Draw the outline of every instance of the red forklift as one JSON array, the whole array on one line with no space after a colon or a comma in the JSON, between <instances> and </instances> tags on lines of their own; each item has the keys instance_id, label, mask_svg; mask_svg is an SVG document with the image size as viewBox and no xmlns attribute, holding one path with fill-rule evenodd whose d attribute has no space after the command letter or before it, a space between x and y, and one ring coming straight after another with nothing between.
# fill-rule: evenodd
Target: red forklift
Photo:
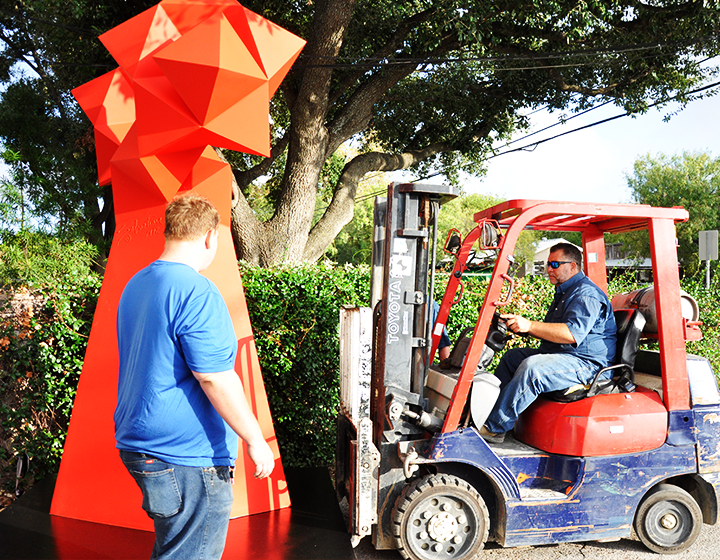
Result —
<instances>
[{"instance_id":1,"label":"red forklift","mask_svg":"<svg viewBox=\"0 0 720 560\"><path fill-rule=\"evenodd\" d=\"M438 211L441 205L459 194L451 186L395 183L389 186L387 197L376 199L371 301L368 307L341 309L341 409L338 416L337 491L349 500L349 528L354 545L368 535L377 549L397 549L405 559L422 560L474 558L489 540L507 548L567 542L619 540L635 533L652 552L678 553L693 545L704 524L717 523L720 480L720 393L709 361L686 353L685 342L702 337L696 315L688 314L679 279L674 225L689 218L685 209L633 205L514 200L502 203L475 214L476 227L462 239L453 231L445 245L455 262L435 321L431 297L435 280ZM478 433L494 397L487 369L510 335L499 317L502 307L511 301L514 282L509 273L518 236L522 230L581 233L585 275L608 292L604 234L648 230L654 282L641 296L626 294L612 298L618 327L618 355L612 384L593 383L569 395L543 395L525 411L504 443L488 444ZM495 253L492 275L474 327L454 344L448 370L433 360L453 305L462 296L463 280L472 253ZM657 340L657 350L637 349L641 339Z\"/></svg>"}]
</instances>

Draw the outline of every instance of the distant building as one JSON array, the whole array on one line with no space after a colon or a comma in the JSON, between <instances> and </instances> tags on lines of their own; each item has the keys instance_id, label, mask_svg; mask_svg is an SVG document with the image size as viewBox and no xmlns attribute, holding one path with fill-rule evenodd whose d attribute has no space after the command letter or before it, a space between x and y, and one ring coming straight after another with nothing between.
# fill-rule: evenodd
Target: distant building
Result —
<instances>
[{"instance_id":1,"label":"distant building","mask_svg":"<svg viewBox=\"0 0 720 560\"><path fill-rule=\"evenodd\" d=\"M609 276L617 275L633 270L635 273L635 278L638 282L645 283L653 282L652 271L652 261L648 258L641 258L629 257L627 251L624 251L622 243L605 243L606 259L606 265Z\"/></svg>"},{"instance_id":2,"label":"distant building","mask_svg":"<svg viewBox=\"0 0 720 560\"><path fill-rule=\"evenodd\" d=\"M605 245L607 270L610 277L630 271L634 271L637 282L652 282L652 261L648 258L634 258L628 257L627 252L623 251L622 243L609 243ZM582 248L562 238L556 238L550 239L544 238L535 243L535 251L532 262L528 261L518 271L517 275L521 277L527 275L546 275L547 262L551 247L558 243L569 243L575 246L582 252Z\"/></svg>"}]
</instances>

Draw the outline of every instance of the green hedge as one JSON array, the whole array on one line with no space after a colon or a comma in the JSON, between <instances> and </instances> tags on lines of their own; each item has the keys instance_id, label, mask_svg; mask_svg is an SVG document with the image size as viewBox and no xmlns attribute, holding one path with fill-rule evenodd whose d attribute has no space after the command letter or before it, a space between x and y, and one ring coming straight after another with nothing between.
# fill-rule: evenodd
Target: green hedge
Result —
<instances>
[{"instance_id":1,"label":"green hedge","mask_svg":"<svg viewBox=\"0 0 720 560\"><path fill-rule=\"evenodd\" d=\"M9 297L2 307L0 322L0 486L8 489L14 486L14 475L18 453L25 452L32 458L31 475L25 483L30 485L33 479L57 470L59 463L83 360L100 285L100 279L94 275L71 274L57 279L51 288L30 290L26 288L4 289L4 295Z\"/></svg>"},{"instance_id":2,"label":"green hedge","mask_svg":"<svg viewBox=\"0 0 720 560\"><path fill-rule=\"evenodd\" d=\"M708 358L712 364L716 376L720 377L720 279L717 274L720 270L719 266L709 289L705 287L705 279L701 274L685 280L682 284L683 289L697 300L700 311L700 319L703 323L701 328L704 338L700 341L687 343L687 351Z\"/></svg>"},{"instance_id":3,"label":"green hedge","mask_svg":"<svg viewBox=\"0 0 720 560\"><path fill-rule=\"evenodd\" d=\"M293 466L326 465L332 463L335 443L335 419L338 403L338 371L339 357L338 326L339 310L342 305L366 305L369 298L369 268L316 265L272 270L241 267L246 296L269 400L284 464ZM91 275L65 276L51 288L32 292L45 298L31 312L4 318L0 323L0 484L7 489L14 485L15 460L18 453L25 452L32 456L32 471L36 477L57 468L98 291L99 280ZM688 344L688 351L709 357L716 372L720 372L720 287L715 279L710 290L704 288L702 278L683 280L683 288L698 300L704 325L702 341ZM543 278L532 277L517 281L509 311L521 313L530 318L541 320L552 297L552 286ZM464 279L464 296L454 310L448 325L449 336L454 339L463 328L474 324L487 285L485 281L470 277ZM631 279L621 278L611 282L610 294L637 288ZM439 275L435 298L441 297L447 277ZM527 339L516 338L511 344L523 344Z\"/></svg>"},{"instance_id":4,"label":"green hedge","mask_svg":"<svg viewBox=\"0 0 720 560\"><path fill-rule=\"evenodd\" d=\"M338 389L339 345L338 334L339 310L342 305L366 305L369 298L369 268L349 266L337 269L327 265L274 269L243 268L241 272L252 325L270 406L284 464L296 466L329 465L333 461L335 445L335 421L339 400Z\"/></svg>"}]
</instances>

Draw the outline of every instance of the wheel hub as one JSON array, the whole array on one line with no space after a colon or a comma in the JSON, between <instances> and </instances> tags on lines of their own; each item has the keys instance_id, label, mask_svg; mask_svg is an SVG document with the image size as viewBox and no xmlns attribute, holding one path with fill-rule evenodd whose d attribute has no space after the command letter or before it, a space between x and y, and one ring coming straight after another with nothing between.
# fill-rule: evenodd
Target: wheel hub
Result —
<instances>
[{"instance_id":1,"label":"wheel hub","mask_svg":"<svg viewBox=\"0 0 720 560\"><path fill-rule=\"evenodd\" d=\"M660 521L661 526L665 529L670 530L674 529L678 525L678 520L675 515L671 513L666 513L668 514L663 515Z\"/></svg>"},{"instance_id":2,"label":"wheel hub","mask_svg":"<svg viewBox=\"0 0 720 560\"><path fill-rule=\"evenodd\" d=\"M435 514L429 521L427 530L430 537L434 540L440 542L445 542L451 539L456 535L458 527L458 522L453 516L445 512Z\"/></svg>"}]
</instances>

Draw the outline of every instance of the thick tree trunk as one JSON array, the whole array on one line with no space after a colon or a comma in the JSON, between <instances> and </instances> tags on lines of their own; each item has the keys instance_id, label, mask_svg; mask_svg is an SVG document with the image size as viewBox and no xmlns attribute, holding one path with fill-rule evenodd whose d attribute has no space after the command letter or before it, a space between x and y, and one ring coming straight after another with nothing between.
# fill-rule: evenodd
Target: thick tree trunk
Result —
<instances>
[{"instance_id":1,"label":"thick tree trunk","mask_svg":"<svg viewBox=\"0 0 720 560\"><path fill-rule=\"evenodd\" d=\"M303 71L300 86L291 106L292 121L286 166L277 207L273 218L262 224L257 221L246 201L238 199L233 211L233 228L238 256L249 262L263 266L301 262L307 241L314 213L318 182L323 165L327 158L328 134L326 125L332 76L332 65L307 66ZM303 56L310 60L331 60L339 54L344 35L352 17L355 0L316 0L315 16Z\"/></svg>"},{"instance_id":2,"label":"thick tree trunk","mask_svg":"<svg viewBox=\"0 0 720 560\"><path fill-rule=\"evenodd\" d=\"M436 145L399 155L375 153L360 156L348 164L335 190L330 207L311 231L320 176L324 163L345 141L367 129L371 122L373 107L391 88L416 70L416 64L407 64L383 69L353 91L339 111L330 116L330 108L366 71L361 69L345 82L333 84L333 59L339 54L345 32L352 18L355 0L316 0L313 23L307 38L308 42L299 64L297 88L287 85L284 94L291 113L291 126L282 141L288 144L287 162L274 217L266 222L260 223L238 189L236 203L233 210L233 231L238 257L260 266L318 260L338 233L353 217L355 196L359 182L366 173L373 171L403 169L450 147ZM396 29L374 56L378 60L391 56L403 47L409 33L436 13L435 6L412 16ZM421 56L438 56L460 46L453 34L444 37L430 52L423 52ZM270 166L263 164L237 178L243 186L261 175L261 168Z\"/></svg>"}]
</instances>

